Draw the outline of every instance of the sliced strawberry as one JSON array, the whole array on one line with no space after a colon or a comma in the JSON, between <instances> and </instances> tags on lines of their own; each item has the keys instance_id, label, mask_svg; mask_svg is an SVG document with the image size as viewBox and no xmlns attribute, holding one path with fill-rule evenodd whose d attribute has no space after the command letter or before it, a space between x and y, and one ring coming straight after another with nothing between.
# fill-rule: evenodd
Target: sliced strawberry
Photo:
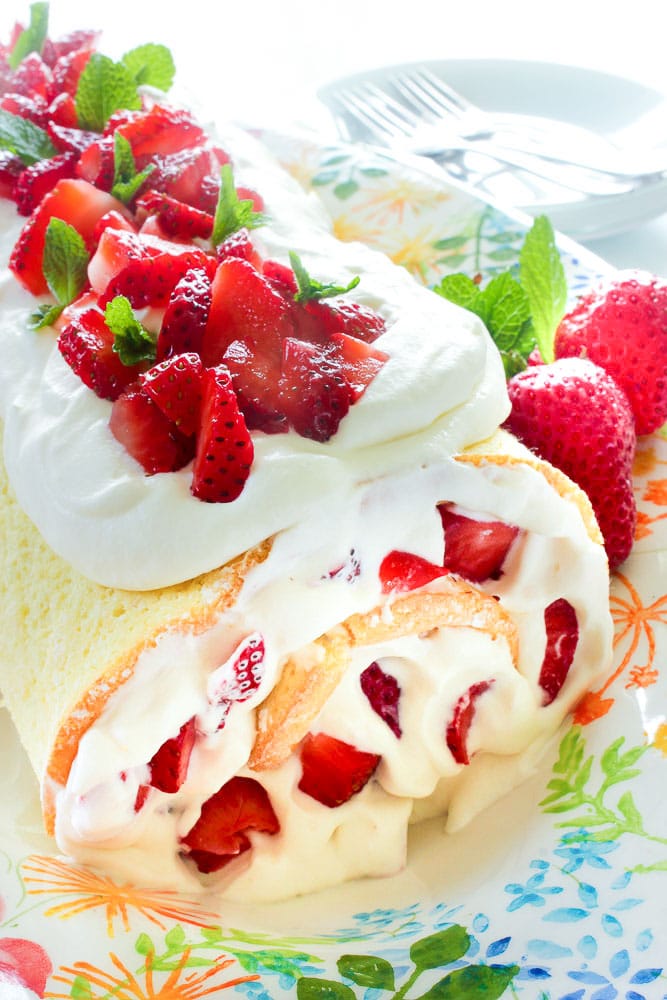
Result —
<instances>
[{"instance_id":1,"label":"sliced strawberry","mask_svg":"<svg viewBox=\"0 0 667 1000\"><path fill-rule=\"evenodd\" d=\"M166 307L175 287L187 272L196 267L204 269L207 267L207 257L204 252L194 247L173 245L169 251L145 256L132 260L111 279L100 298L100 305L104 306L109 301L119 294L127 297L133 308L138 309L148 306Z\"/></svg>"},{"instance_id":2,"label":"sliced strawberry","mask_svg":"<svg viewBox=\"0 0 667 1000\"><path fill-rule=\"evenodd\" d=\"M48 106L48 120L51 126L74 129L78 128L78 119L74 97L70 93L62 92L55 97Z\"/></svg>"},{"instance_id":3,"label":"sliced strawberry","mask_svg":"<svg viewBox=\"0 0 667 1000\"><path fill-rule=\"evenodd\" d=\"M190 352L201 353L202 342L211 304L211 279L209 271L199 267L193 267L188 269L179 280L172 291L165 311L157 341L157 356L160 361L175 354Z\"/></svg>"},{"instance_id":4,"label":"sliced strawberry","mask_svg":"<svg viewBox=\"0 0 667 1000\"><path fill-rule=\"evenodd\" d=\"M320 442L326 442L335 434L353 399L353 392L345 377L341 364L333 345L319 346L289 337L284 340L280 400L290 425L302 436Z\"/></svg>"},{"instance_id":5,"label":"sliced strawberry","mask_svg":"<svg viewBox=\"0 0 667 1000\"><path fill-rule=\"evenodd\" d=\"M106 229L110 229L127 232L136 233L136 228L132 221L118 211L112 210L101 217L96 225L93 236L94 245L98 245L103 233Z\"/></svg>"},{"instance_id":6,"label":"sliced strawberry","mask_svg":"<svg viewBox=\"0 0 667 1000\"><path fill-rule=\"evenodd\" d=\"M149 256L155 256L164 251L163 241L157 241L139 236L132 225L128 227L118 226L104 227L99 236L95 252L89 263L88 274L91 285L99 295L103 294L115 276L131 263ZM112 210L125 219L124 210ZM98 222L107 217L111 213L105 213Z\"/></svg>"},{"instance_id":7,"label":"sliced strawberry","mask_svg":"<svg viewBox=\"0 0 667 1000\"><path fill-rule=\"evenodd\" d=\"M181 842L187 849L187 854L202 872L216 871L251 847L249 832L254 831L275 835L280 831L280 824L265 789L256 780L245 777L233 777L203 804L199 818Z\"/></svg>"},{"instance_id":8,"label":"sliced strawberry","mask_svg":"<svg viewBox=\"0 0 667 1000\"><path fill-rule=\"evenodd\" d=\"M113 185L115 173L114 158L114 141L112 136L105 136L97 139L86 146L82 152L76 168L77 176L105 191L110 191Z\"/></svg>"},{"instance_id":9,"label":"sliced strawberry","mask_svg":"<svg viewBox=\"0 0 667 1000\"><path fill-rule=\"evenodd\" d=\"M482 681L472 685L465 694L460 697L456 705L451 719L446 729L446 739L447 745L454 759L458 763L465 765L470 764L470 758L468 750L468 736L476 711L478 699L491 688L492 681Z\"/></svg>"},{"instance_id":10,"label":"sliced strawberry","mask_svg":"<svg viewBox=\"0 0 667 1000\"><path fill-rule=\"evenodd\" d=\"M253 444L242 414L239 410L236 396L228 369L222 365L206 370L203 380L203 394L201 414L201 423L193 469L192 493L201 500L209 502L231 502L240 495L249 476L254 454Z\"/></svg>"},{"instance_id":11,"label":"sliced strawberry","mask_svg":"<svg viewBox=\"0 0 667 1000\"><path fill-rule=\"evenodd\" d=\"M178 791L186 779L190 759L196 738L195 718L193 717L183 725L176 736L164 742L155 754L149 763L150 777L150 785L155 788L168 793L174 793Z\"/></svg>"},{"instance_id":12,"label":"sliced strawberry","mask_svg":"<svg viewBox=\"0 0 667 1000\"><path fill-rule=\"evenodd\" d=\"M124 211L122 204L111 196L83 180L66 178L59 181L46 195L25 224L10 257L10 268L21 283L36 296L48 292L48 287L42 271L42 261L46 228L51 218L55 216L72 225L80 234L90 248L97 223L102 216L112 210Z\"/></svg>"},{"instance_id":13,"label":"sliced strawberry","mask_svg":"<svg viewBox=\"0 0 667 1000\"><path fill-rule=\"evenodd\" d=\"M93 49L99 37L99 32L87 29L76 29L54 40L48 38L43 47L42 56L49 66L54 66L57 61L63 57L83 49L89 52Z\"/></svg>"},{"instance_id":14,"label":"sliced strawberry","mask_svg":"<svg viewBox=\"0 0 667 1000\"><path fill-rule=\"evenodd\" d=\"M264 356L279 359L282 353L282 339L292 332L289 305L285 300L257 270L249 261L240 258L230 257L220 262L213 281L211 308L202 346L202 357L206 365L213 366L220 362L230 344L235 341L244 341L251 345L257 345Z\"/></svg>"},{"instance_id":15,"label":"sliced strawberry","mask_svg":"<svg viewBox=\"0 0 667 1000\"><path fill-rule=\"evenodd\" d=\"M133 382L144 369L146 365L125 366L113 349L114 335L106 324L102 311L96 306L90 306L81 310L71 308L68 312L68 322L62 327L58 341L59 350L72 369L87 386L103 399L114 400Z\"/></svg>"},{"instance_id":16,"label":"sliced strawberry","mask_svg":"<svg viewBox=\"0 0 667 1000\"><path fill-rule=\"evenodd\" d=\"M74 177L75 166L77 158L76 153L66 152L49 159L39 160L24 169L17 180L14 191L14 196L19 214L29 216L41 202L44 197L56 184L61 179Z\"/></svg>"},{"instance_id":17,"label":"sliced strawberry","mask_svg":"<svg viewBox=\"0 0 667 1000\"><path fill-rule=\"evenodd\" d=\"M147 160L157 155L172 154L201 144L205 138L203 130L188 111L155 104L150 110L137 113L127 120L119 124L112 116L105 129L105 134L111 135L117 132L129 141L135 160Z\"/></svg>"},{"instance_id":18,"label":"sliced strawberry","mask_svg":"<svg viewBox=\"0 0 667 1000\"><path fill-rule=\"evenodd\" d=\"M11 92L3 95L0 101L0 108L22 118L30 121L42 129L46 129L49 119L49 108L45 99L38 96L31 97Z\"/></svg>"},{"instance_id":19,"label":"sliced strawberry","mask_svg":"<svg viewBox=\"0 0 667 1000\"><path fill-rule=\"evenodd\" d=\"M148 476L163 472L172 472L184 467L192 458L194 451L194 440L180 432L176 426L168 419L141 386L135 383L114 400L109 422L111 432L127 451L142 467Z\"/></svg>"},{"instance_id":20,"label":"sliced strawberry","mask_svg":"<svg viewBox=\"0 0 667 1000\"><path fill-rule=\"evenodd\" d=\"M222 359L231 374L239 405L249 430L259 430L270 434L287 432L288 428L287 419L283 411L280 396L280 360L271 349L266 352L253 343L247 343L241 339L231 342Z\"/></svg>"},{"instance_id":21,"label":"sliced strawberry","mask_svg":"<svg viewBox=\"0 0 667 1000\"><path fill-rule=\"evenodd\" d=\"M96 134L76 127L67 126L50 121L47 127L47 132L55 147L62 152L76 153L79 158L89 146L98 139Z\"/></svg>"},{"instance_id":22,"label":"sliced strawberry","mask_svg":"<svg viewBox=\"0 0 667 1000\"><path fill-rule=\"evenodd\" d=\"M244 702L253 696L258 690L264 675L265 646L262 634L255 632L246 637L237 647L229 658L211 674L207 687L208 698L210 703L225 710L218 729L224 728L227 713L234 702Z\"/></svg>"},{"instance_id":23,"label":"sliced strawberry","mask_svg":"<svg viewBox=\"0 0 667 1000\"><path fill-rule=\"evenodd\" d=\"M208 146L198 146L191 149L185 149L177 153L155 157L150 161L153 167L149 182L152 189L159 191L195 208L210 214L214 214L217 204L217 191L214 198L211 198L207 183L212 171L219 173L219 166L214 151Z\"/></svg>"},{"instance_id":24,"label":"sliced strawberry","mask_svg":"<svg viewBox=\"0 0 667 1000\"><path fill-rule=\"evenodd\" d=\"M216 251L219 260L231 257L241 258L249 262L259 270L261 266L261 258L259 253L254 246L247 228L243 227L229 235L217 246Z\"/></svg>"},{"instance_id":25,"label":"sliced strawberry","mask_svg":"<svg viewBox=\"0 0 667 1000\"><path fill-rule=\"evenodd\" d=\"M4 150L0 150L0 197L9 199L13 198L16 182L25 167L21 159L8 151Z\"/></svg>"},{"instance_id":26,"label":"sliced strawberry","mask_svg":"<svg viewBox=\"0 0 667 1000\"><path fill-rule=\"evenodd\" d=\"M59 93L66 93L72 97L76 96L77 88L81 74L93 54L92 48L87 47L84 42L83 47L78 47L62 53L58 58L53 67L51 84L48 90L49 99L53 100Z\"/></svg>"},{"instance_id":27,"label":"sliced strawberry","mask_svg":"<svg viewBox=\"0 0 667 1000\"><path fill-rule=\"evenodd\" d=\"M372 347L367 343L345 333L333 333L330 340L337 347L341 363L342 371L352 393L352 401L356 402L389 358L387 353Z\"/></svg>"},{"instance_id":28,"label":"sliced strawberry","mask_svg":"<svg viewBox=\"0 0 667 1000\"><path fill-rule=\"evenodd\" d=\"M384 558L380 566L379 574L383 593L410 591L426 585L446 572L444 569L415 554L397 550L392 550Z\"/></svg>"},{"instance_id":29,"label":"sliced strawberry","mask_svg":"<svg viewBox=\"0 0 667 1000\"><path fill-rule=\"evenodd\" d=\"M379 663L375 661L368 666L360 675L360 685L363 692L373 709L388 726L397 738L401 738L402 732L399 719L399 705L401 690L399 683L394 676L385 672L381 667Z\"/></svg>"},{"instance_id":30,"label":"sliced strawberry","mask_svg":"<svg viewBox=\"0 0 667 1000\"><path fill-rule=\"evenodd\" d=\"M515 526L496 521L480 521L458 513L450 505L443 504L439 506L445 535L445 567L448 572L459 575L472 582L482 582L489 579L498 580L502 573L502 568L511 546L519 534L519 529Z\"/></svg>"},{"instance_id":31,"label":"sliced strawberry","mask_svg":"<svg viewBox=\"0 0 667 1000\"><path fill-rule=\"evenodd\" d=\"M376 311L360 303L343 299L334 300L312 300L305 303L304 308L309 315L322 329L327 339L336 333L342 333L368 343L377 339L386 329L385 321Z\"/></svg>"},{"instance_id":32,"label":"sliced strawberry","mask_svg":"<svg viewBox=\"0 0 667 1000\"><path fill-rule=\"evenodd\" d=\"M302 775L297 788L329 808L334 808L346 802L366 785L379 764L380 755L361 751L352 745L337 739L323 732L307 735L302 742L300 754L302 769Z\"/></svg>"},{"instance_id":33,"label":"sliced strawberry","mask_svg":"<svg viewBox=\"0 0 667 1000\"><path fill-rule=\"evenodd\" d=\"M155 190L150 190L136 200L136 210L140 217L144 215L157 215L163 230L168 236L189 240L197 238L209 239L213 228L213 216L166 194Z\"/></svg>"},{"instance_id":34,"label":"sliced strawberry","mask_svg":"<svg viewBox=\"0 0 667 1000\"><path fill-rule=\"evenodd\" d=\"M545 693L544 704L548 705L556 698L566 679L574 657L579 637L579 629L575 609L566 599L560 598L553 602L545 609L544 616L547 640L545 652L539 678L539 684Z\"/></svg>"},{"instance_id":35,"label":"sliced strawberry","mask_svg":"<svg viewBox=\"0 0 667 1000\"><path fill-rule=\"evenodd\" d=\"M278 261L269 259L263 262L262 271L266 278L272 282L279 290L284 295L288 295L292 298L298 291L298 286L294 272L290 267Z\"/></svg>"},{"instance_id":36,"label":"sliced strawberry","mask_svg":"<svg viewBox=\"0 0 667 1000\"><path fill-rule=\"evenodd\" d=\"M202 397L203 366L198 354L188 353L174 356L151 367L140 379L145 391L170 421L186 436L194 435L199 425Z\"/></svg>"},{"instance_id":37,"label":"sliced strawberry","mask_svg":"<svg viewBox=\"0 0 667 1000\"><path fill-rule=\"evenodd\" d=\"M31 98L37 97L46 99L53 80L53 73L37 52L31 52L24 57L14 73L12 81L12 90Z\"/></svg>"}]
</instances>

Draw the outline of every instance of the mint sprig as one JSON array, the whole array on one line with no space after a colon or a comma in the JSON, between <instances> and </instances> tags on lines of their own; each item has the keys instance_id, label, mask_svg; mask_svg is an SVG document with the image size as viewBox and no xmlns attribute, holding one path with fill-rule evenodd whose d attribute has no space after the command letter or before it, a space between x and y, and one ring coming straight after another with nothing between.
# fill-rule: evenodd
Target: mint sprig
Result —
<instances>
[{"instance_id":1,"label":"mint sprig","mask_svg":"<svg viewBox=\"0 0 667 1000\"><path fill-rule=\"evenodd\" d=\"M154 362L156 355L156 342L152 334L147 330L143 326L135 316L129 299L121 295L117 295L107 303L105 309L105 323L114 335L113 349L118 355L121 362L127 366L132 366L144 361Z\"/></svg>"},{"instance_id":2,"label":"mint sprig","mask_svg":"<svg viewBox=\"0 0 667 1000\"><path fill-rule=\"evenodd\" d=\"M131 73L122 63L117 63L108 57L98 53L93 53L84 68L80 76L75 99L77 116L79 127L96 132L102 132L108 120L115 111L122 109L139 110L142 106L136 83Z\"/></svg>"},{"instance_id":3,"label":"mint sprig","mask_svg":"<svg viewBox=\"0 0 667 1000\"><path fill-rule=\"evenodd\" d=\"M239 199L234 181L232 169L229 164L223 164L220 173L221 182L211 238L213 245L216 246L228 236L242 228L252 229L264 225L265 217L263 213L255 211L253 201L249 199Z\"/></svg>"},{"instance_id":4,"label":"mint sprig","mask_svg":"<svg viewBox=\"0 0 667 1000\"><path fill-rule=\"evenodd\" d=\"M24 58L32 52L41 53L48 31L49 4L45 2L37 2L30 5L30 20L28 25L20 34L7 60L11 69L16 70Z\"/></svg>"},{"instance_id":5,"label":"mint sprig","mask_svg":"<svg viewBox=\"0 0 667 1000\"><path fill-rule=\"evenodd\" d=\"M175 74L175 65L170 50L164 45L153 43L149 43L136 47L124 54L121 61L133 78L137 86L149 86L167 92L172 86Z\"/></svg>"},{"instance_id":6,"label":"mint sprig","mask_svg":"<svg viewBox=\"0 0 667 1000\"><path fill-rule=\"evenodd\" d=\"M302 262L298 254L292 251L288 254L297 283L298 289L294 296L295 301L301 302L326 298L346 293L354 288L359 284L360 279L357 275L345 286L332 283L323 283L311 277Z\"/></svg>"},{"instance_id":7,"label":"mint sprig","mask_svg":"<svg viewBox=\"0 0 667 1000\"><path fill-rule=\"evenodd\" d=\"M544 215L536 218L526 235L519 256L519 270L503 272L491 278L485 287L465 274L446 275L433 290L445 298L479 316L485 324L501 355L507 378L526 367L528 355L537 347L544 361L553 361L553 341L556 329L565 311L567 296L567 280L550 221Z\"/></svg>"},{"instance_id":8,"label":"mint sprig","mask_svg":"<svg viewBox=\"0 0 667 1000\"><path fill-rule=\"evenodd\" d=\"M40 329L53 324L65 307L77 299L86 285L89 254L83 239L76 229L56 216L49 220L45 235L43 258L43 273L50 291L56 299L56 304L43 304L32 314L30 322L33 329Z\"/></svg>"},{"instance_id":9,"label":"mint sprig","mask_svg":"<svg viewBox=\"0 0 667 1000\"><path fill-rule=\"evenodd\" d=\"M0 147L19 157L24 165L28 166L40 160L54 157L58 153L47 132L29 120L0 108Z\"/></svg>"},{"instance_id":10,"label":"mint sprig","mask_svg":"<svg viewBox=\"0 0 667 1000\"><path fill-rule=\"evenodd\" d=\"M142 171L137 172L135 160L129 140L117 131L114 136L114 176L111 194L125 204L129 204L143 185L155 168L155 164L148 164Z\"/></svg>"}]
</instances>

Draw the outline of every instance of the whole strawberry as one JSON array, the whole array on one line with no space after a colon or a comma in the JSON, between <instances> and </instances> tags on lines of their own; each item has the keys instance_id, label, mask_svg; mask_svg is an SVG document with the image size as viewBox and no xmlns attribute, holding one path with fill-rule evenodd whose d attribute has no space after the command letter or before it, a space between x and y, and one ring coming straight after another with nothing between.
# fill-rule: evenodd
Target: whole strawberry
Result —
<instances>
[{"instance_id":1,"label":"whole strawberry","mask_svg":"<svg viewBox=\"0 0 667 1000\"><path fill-rule=\"evenodd\" d=\"M642 271L625 271L617 274L583 296L559 324L555 335L554 352L556 358L585 357L604 368L624 390L632 408L637 435L652 433L667 421L667 281Z\"/></svg>"},{"instance_id":2,"label":"whole strawberry","mask_svg":"<svg viewBox=\"0 0 667 1000\"><path fill-rule=\"evenodd\" d=\"M569 476L589 497L598 521L611 569L617 567L629 554L633 542L636 519L636 509L632 486L632 467L636 445L636 434L632 412L626 396L607 372L589 360L581 358L563 358L548 364L530 366L509 380L508 388L512 409L505 426L529 448Z\"/></svg>"}]
</instances>

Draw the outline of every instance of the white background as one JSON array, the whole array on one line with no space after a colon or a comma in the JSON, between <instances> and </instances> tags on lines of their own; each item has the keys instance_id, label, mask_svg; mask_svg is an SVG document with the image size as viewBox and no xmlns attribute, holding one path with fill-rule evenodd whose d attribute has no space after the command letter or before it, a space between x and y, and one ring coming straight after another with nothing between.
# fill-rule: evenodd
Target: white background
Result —
<instances>
[{"instance_id":1,"label":"white background","mask_svg":"<svg viewBox=\"0 0 667 1000\"><path fill-rule=\"evenodd\" d=\"M382 65L423 60L462 58L504 58L545 61L590 68L626 77L667 93L667 64L663 0L634 0L620 4L612 0L464 0L458 3L447 0L269 0L168 0L159 4L145 0L119 0L105 5L75 0L51 0L51 21L54 33L88 25L103 29L102 49L116 56L134 45L148 41L161 41L173 49L182 82L193 94L212 93L222 116L258 124L304 122L332 130L332 125L315 98L316 88L337 77ZM639 266L667 275L667 214L626 234L595 241L590 247L617 266ZM12 23L27 16L28 4L4 1L0 15L1 36L5 38ZM667 120L655 127L667 140Z\"/></svg>"}]
</instances>

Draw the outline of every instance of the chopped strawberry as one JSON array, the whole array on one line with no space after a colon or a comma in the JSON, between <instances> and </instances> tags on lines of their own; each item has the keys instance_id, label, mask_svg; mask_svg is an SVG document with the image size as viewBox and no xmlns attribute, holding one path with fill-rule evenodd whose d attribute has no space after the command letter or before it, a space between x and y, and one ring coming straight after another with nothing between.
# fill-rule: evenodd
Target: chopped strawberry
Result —
<instances>
[{"instance_id":1,"label":"chopped strawberry","mask_svg":"<svg viewBox=\"0 0 667 1000\"><path fill-rule=\"evenodd\" d=\"M234 702L244 702L253 696L259 688L264 674L265 645L262 633L255 632L246 637L236 648L229 658L211 674L207 687L208 698L210 703L225 710L218 729L224 728L227 713Z\"/></svg>"},{"instance_id":2,"label":"chopped strawberry","mask_svg":"<svg viewBox=\"0 0 667 1000\"><path fill-rule=\"evenodd\" d=\"M445 574L446 570L417 555L397 550L391 550L384 558L380 566L379 574L383 593L410 591L426 585L435 579Z\"/></svg>"},{"instance_id":3,"label":"chopped strawberry","mask_svg":"<svg viewBox=\"0 0 667 1000\"><path fill-rule=\"evenodd\" d=\"M48 107L48 119L51 127L55 126L65 128L76 129L78 126L78 119L74 97L68 93L64 92L59 94L53 99Z\"/></svg>"},{"instance_id":4,"label":"chopped strawberry","mask_svg":"<svg viewBox=\"0 0 667 1000\"><path fill-rule=\"evenodd\" d=\"M219 172L219 168L215 154L209 146L197 146L164 156L157 156L150 161L154 168L149 178L150 187L209 214L213 214L217 205L217 192L213 200L206 185L212 171Z\"/></svg>"},{"instance_id":5,"label":"chopped strawberry","mask_svg":"<svg viewBox=\"0 0 667 1000\"><path fill-rule=\"evenodd\" d=\"M202 358L207 366L219 364L231 342L239 340L259 347L265 356L280 359L282 352L282 339L292 332L289 305L285 300L255 268L249 261L240 258L230 257L220 262L213 280L211 309L202 345Z\"/></svg>"},{"instance_id":6,"label":"chopped strawberry","mask_svg":"<svg viewBox=\"0 0 667 1000\"><path fill-rule=\"evenodd\" d=\"M24 57L14 73L12 81L12 87L13 91L31 98L37 97L46 99L53 80L53 73L37 52L31 52Z\"/></svg>"},{"instance_id":7,"label":"chopped strawberry","mask_svg":"<svg viewBox=\"0 0 667 1000\"><path fill-rule=\"evenodd\" d=\"M103 294L115 276L125 269L129 264L147 257L154 257L173 247L174 251L179 250L176 246L154 238L146 238L140 235L134 229L134 225L127 226L105 226L99 237L95 252L89 263L88 274L92 286L99 294ZM122 218L126 218L124 207L115 210Z\"/></svg>"},{"instance_id":8,"label":"chopped strawberry","mask_svg":"<svg viewBox=\"0 0 667 1000\"><path fill-rule=\"evenodd\" d=\"M345 377L341 363L332 345L319 346L289 337L284 340L284 349L280 398L282 406L291 426L302 436L320 442L326 442L336 433L353 400L353 392Z\"/></svg>"},{"instance_id":9,"label":"chopped strawberry","mask_svg":"<svg viewBox=\"0 0 667 1000\"><path fill-rule=\"evenodd\" d=\"M77 160L91 144L97 140L96 134L76 127L66 126L50 121L47 127L47 132L55 147L61 152L77 153Z\"/></svg>"},{"instance_id":10,"label":"chopped strawberry","mask_svg":"<svg viewBox=\"0 0 667 1000\"><path fill-rule=\"evenodd\" d=\"M253 208L254 211L260 213L264 211L265 204L261 195L256 190L241 186L240 186L236 188L238 199L241 200L248 200L252 202Z\"/></svg>"},{"instance_id":11,"label":"chopped strawberry","mask_svg":"<svg viewBox=\"0 0 667 1000\"><path fill-rule=\"evenodd\" d=\"M280 396L280 359L271 351L265 352L257 345L240 340L231 342L222 359L231 374L239 405L249 430L260 430L267 434L283 433L288 430L287 419L283 411Z\"/></svg>"},{"instance_id":12,"label":"chopped strawberry","mask_svg":"<svg viewBox=\"0 0 667 1000\"><path fill-rule=\"evenodd\" d=\"M31 215L47 193L54 187L59 180L73 177L77 158L75 153L67 152L48 159L39 160L24 169L17 180L14 191L14 196L19 214L27 216Z\"/></svg>"},{"instance_id":13,"label":"chopped strawberry","mask_svg":"<svg viewBox=\"0 0 667 1000\"><path fill-rule=\"evenodd\" d=\"M162 412L141 385L134 383L114 400L109 423L111 432L127 451L142 467L148 475L176 471L188 464L194 454L194 439L182 433Z\"/></svg>"},{"instance_id":14,"label":"chopped strawberry","mask_svg":"<svg viewBox=\"0 0 667 1000\"><path fill-rule=\"evenodd\" d=\"M203 130L188 111L155 104L150 110L137 113L124 122L120 123L112 117L105 128L105 135L111 135L117 132L129 141L135 160L147 160L157 155L173 154L196 146L202 143L205 138Z\"/></svg>"},{"instance_id":15,"label":"chopped strawberry","mask_svg":"<svg viewBox=\"0 0 667 1000\"><path fill-rule=\"evenodd\" d=\"M95 305L79 310L69 309L67 323L62 327L58 341L59 350L72 369L87 386L103 399L115 400L138 376L146 365L125 366L114 349L114 335L106 324L103 312Z\"/></svg>"},{"instance_id":16,"label":"chopped strawberry","mask_svg":"<svg viewBox=\"0 0 667 1000\"><path fill-rule=\"evenodd\" d=\"M87 146L82 152L76 168L77 176L89 182L104 191L110 191L113 185L115 172L114 159L114 143L113 136L98 138Z\"/></svg>"},{"instance_id":17,"label":"chopped strawberry","mask_svg":"<svg viewBox=\"0 0 667 1000\"><path fill-rule=\"evenodd\" d=\"M178 791L186 779L190 759L196 738L195 721L194 717L183 725L176 736L164 742L155 754L149 763L150 777L150 785L155 788L168 793L174 793Z\"/></svg>"},{"instance_id":18,"label":"chopped strawberry","mask_svg":"<svg viewBox=\"0 0 667 1000\"><path fill-rule=\"evenodd\" d=\"M106 213L99 219L93 234L93 243L97 246L105 230L110 229L127 232L136 233L136 228L133 222L119 211L113 210Z\"/></svg>"},{"instance_id":19,"label":"chopped strawberry","mask_svg":"<svg viewBox=\"0 0 667 1000\"><path fill-rule=\"evenodd\" d=\"M385 672L381 667L379 663L375 661L368 666L360 675L360 685L363 692L373 709L388 726L396 737L400 738L402 734L399 718L399 705L401 690L399 683L394 676Z\"/></svg>"},{"instance_id":20,"label":"chopped strawberry","mask_svg":"<svg viewBox=\"0 0 667 1000\"><path fill-rule=\"evenodd\" d=\"M10 256L10 268L21 283L35 295L47 293L48 287L41 268L46 229L51 218L55 216L72 225L80 234L87 245L91 245L96 226L100 218L109 211L116 210L123 211L123 206L116 199L83 180L66 178L59 181L46 195L27 221Z\"/></svg>"},{"instance_id":21,"label":"chopped strawberry","mask_svg":"<svg viewBox=\"0 0 667 1000\"><path fill-rule=\"evenodd\" d=\"M211 279L209 271L199 267L193 267L188 269L179 280L172 291L165 311L157 341L157 358L161 360L176 354L193 351L199 354L211 304Z\"/></svg>"},{"instance_id":22,"label":"chopped strawberry","mask_svg":"<svg viewBox=\"0 0 667 1000\"><path fill-rule=\"evenodd\" d=\"M389 354L372 347L366 342L344 333L331 334L331 341L338 350L343 374L351 390L352 396L352 402L356 402L389 358Z\"/></svg>"},{"instance_id":23,"label":"chopped strawberry","mask_svg":"<svg viewBox=\"0 0 667 1000\"><path fill-rule=\"evenodd\" d=\"M200 815L196 823L182 840L188 855L202 872L214 872L252 847L248 833L255 831L275 836L280 830L280 824L265 789L256 780L245 777L233 777L203 804Z\"/></svg>"},{"instance_id":24,"label":"chopped strawberry","mask_svg":"<svg viewBox=\"0 0 667 1000\"><path fill-rule=\"evenodd\" d=\"M380 759L379 755L362 751L352 745L337 739L323 732L306 735L301 745L300 754L302 773L298 788L303 792L329 808L334 808L346 802L366 785L379 764Z\"/></svg>"},{"instance_id":25,"label":"chopped strawberry","mask_svg":"<svg viewBox=\"0 0 667 1000\"><path fill-rule=\"evenodd\" d=\"M25 167L21 159L17 156L5 150L0 150L0 197L9 199L13 198L16 182Z\"/></svg>"},{"instance_id":26,"label":"chopped strawberry","mask_svg":"<svg viewBox=\"0 0 667 1000\"><path fill-rule=\"evenodd\" d=\"M207 255L196 247L179 247L175 244L169 251L145 256L129 261L125 267L113 276L100 298L100 302L102 306L118 295L126 296L133 307L137 309L149 306L166 306L175 287L187 272L196 267L205 269L207 265Z\"/></svg>"},{"instance_id":27,"label":"chopped strawberry","mask_svg":"<svg viewBox=\"0 0 667 1000\"><path fill-rule=\"evenodd\" d=\"M49 66L53 66L61 58L82 49L91 51L100 36L98 31L87 29L76 29L56 39L47 39L42 50L42 56Z\"/></svg>"},{"instance_id":28,"label":"chopped strawberry","mask_svg":"<svg viewBox=\"0 0 667 1000\"><path fill-rule=\"evenodd\" d=\"M546 633L546 647L539 677L539 684L545 693L544 704L548 705L556 698L566 679L574 657L579 637L578 621L575 610L567 600L560 598L553 602L545 609L544 618Z\"/></svg>"},{"instance_id":29,"label":"chopped strawberry","mask_svg":"<svg viewBox=\"0 0 667 1000\"><path fill-rule=\"evenodd\" d=\"M201 410L203 366L198 354L188 353L174 356L153 366L141 376L141 383L145 391L170 421L186 436L194 435L198 428Z\"/></svg>"},{"instance_id":30,"label":"chopped strawberry","mask_svg":"<svg viewBox=\"0 0 667 1000\"><path fill-rule=\"evenodd\" d=\"M17 93L9 93L2 96L0 100L0 108L29 121L43 129L47 127L49 119L49 109L45 99L38 96L27 96Z\"/></svg>"},{"instance_id":31,"label":"chopped strawberry","mask_svg":"<svg viewBox=\"0 0 667 1000\"><path fill-rule=\"evenodd\" d=\"M276 285L283 295L288 295L292 298L298 291L298 286L294 272L291 267L273 259L269 259L263 262L262 271L266 278Z\"/></svg>"},{"instance_id":32,"label":"chopped strawberry","mask_svg":"<svg viewBox=\"0 0 667 1000\"><path fill-rule=\"evenodd\" d=\"M261 258L259 253L254 246L247 228L243 227L229 235L217 246L216 251L219 261L229 257L235 257L245 259L258 269L260 269L261 263Z\"/></svg>"},{"instance_id":33,"label":"chopped strawberry","mask_svg":"<svg viewBox=\"0 0 667 1000\"><path fill-rule=\"evenodd\" d=\"M304 308L311 318L316 320L328 339L335 333L342 333L368 343L372 342L385 332L386 326L384 319L374 310L360 303L341 299L334 300L312 300L305 303Z\"/></svg>"},{"instance_id":34,"label":"chopped strawberry","mask_svg":"<svg viewBox=\"0 0 667 1000\"><path fill-rule=\"evenodd\" d=\"M446 728L446 739L447 745L455 761L460 764L467 765L471 762L467 744L469 731L475 715L478 700L492 685L492 681L482 681L472 685L465 694L460 697L455 706L452 718Z\"/></svg>"},{"instance_id":35,"label":"chopped strawberry","mask_svg":"<svg viewBox=\"0 0 667 1000\"><path fill-rule=\"evenodd\" d=\"M502 568L509 551L520 530L515 526L496 521L482 521L458 513L449 505L442 503L439 507L445 535L445 568L448 572L459 575L472 582L479 583L490 579L498 580L502 573Z\"/></svg>"},{"instance_id":36,"label":"chopped strawberry","mask_svg":"<svg viewBox=\"0 0 667 1000\"><path fill-rule=\"evenodd\" d=\"M192 240L198 237L205 239L210 237L213 226L213 216L166 194L155 190L150 190L137 199L135 206L136 210L140 217L144 214L149 215L156 215L160 221L163 231L169 236L183 239Z\"/></svg>"},{"instance_id":37,"label":"chopped strawberry","mask_svg":"<svg viewBox=\"0 0 667 1000\"><path fill-rule=\"evenodd\" d=\"M76 96L80 76L93 54L92 48L84 47L65 51L59 56L53 67L51 84L48 90L49 99L53 100L61 93L66 93L72 97Z\"/></svg>"},{"instance_id":38,"label":"chopped strawberry","mask_svg":"<svg viewBox=\"0 0 667 1000\"><path fill-rule=\"evenodd\" d=\"M201 423L193 469L192 493L201 500L209 502L231 502L240 495L248 478L254 455L253 443L239 408L228 369L222 365L206 370L203 380L203 394L201 414Z\"/></svg>"}]
</instances>

